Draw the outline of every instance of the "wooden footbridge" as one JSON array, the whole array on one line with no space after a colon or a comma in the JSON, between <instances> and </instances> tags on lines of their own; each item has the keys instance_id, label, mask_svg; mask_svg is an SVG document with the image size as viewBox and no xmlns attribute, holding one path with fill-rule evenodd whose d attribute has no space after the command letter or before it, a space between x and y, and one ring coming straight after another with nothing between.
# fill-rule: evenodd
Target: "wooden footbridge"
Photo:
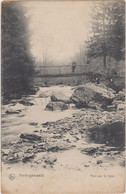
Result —
<instances>
[{"instance_id":1,"label":"wooden footbridge","mask_svg":"<svg viewBox=\"0 0 126 194\"><path fill-rule=\"evenodd\" d=\"M87 65L77 65L73 73L72 68L72 66L71 65L57 66L36 66L36 76L39 77L65 77L80 76L95 72L96 73L104 74L108 73L106 71L108 70L104 70L102 67L102 65L100 68L96 66L95 67L89 64ZM117 72L117 76L119 76L124 77L125 73L125 68L118 68Z\"/></svg>"}]
</instances>

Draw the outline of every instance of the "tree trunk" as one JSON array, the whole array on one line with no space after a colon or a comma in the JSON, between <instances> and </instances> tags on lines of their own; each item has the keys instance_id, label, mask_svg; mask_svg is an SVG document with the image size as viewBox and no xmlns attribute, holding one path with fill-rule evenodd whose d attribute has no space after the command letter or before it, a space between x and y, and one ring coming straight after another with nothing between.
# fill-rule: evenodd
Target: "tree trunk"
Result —
<instances>
[{"instance_id":1,"label":"tree trunk","mask_svg":"<svg viewBox=\"0 0 126 194\"><path fill-rule=\"evenodd\" d=\"M103 56L103 61L104 69L106 69L106 55Z\"/></svg>"}]
</instances>

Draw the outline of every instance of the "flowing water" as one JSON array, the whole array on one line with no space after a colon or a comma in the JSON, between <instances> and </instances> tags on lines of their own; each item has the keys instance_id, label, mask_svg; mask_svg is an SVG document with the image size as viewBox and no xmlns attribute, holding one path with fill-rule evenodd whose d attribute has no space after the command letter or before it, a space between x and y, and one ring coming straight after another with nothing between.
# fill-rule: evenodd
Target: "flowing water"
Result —
<instances>
[{"instance_id":1,"label":"flowing water","mask_svg":"<svg viewBox=\"0 0 126 194\"><path fill-rule=\"evenodd\" d=\"M54 92L56 91L61 92L67 96L71 96L73 92L72 88L68 86L64 87L56 86L52 86L54 87L48 87L40 88L40 90L34 95L29 96L21 98L27 100L34 104L33 106L25 106L19 103L19 99L18 101L13 100L8 104L3 106L2 109L2 144L6 144L15 141L20 134L23 133L32 133L35 129L35 125L36 127L41 129L42 127L42 123L48 122L51 121L56 121L63 118L72 116L73 113L78 112L78 111L79 110L70 108L70 109L63 111L49 111L45 110L46 105L47 105L50 100L50 95ZM7 109L8 110L17 111L17 110L21 110L20 114L6 114ZM46 97L45 98L41 98L38 96L42 93L46 93Z\"/></svg>"}]
</instances>

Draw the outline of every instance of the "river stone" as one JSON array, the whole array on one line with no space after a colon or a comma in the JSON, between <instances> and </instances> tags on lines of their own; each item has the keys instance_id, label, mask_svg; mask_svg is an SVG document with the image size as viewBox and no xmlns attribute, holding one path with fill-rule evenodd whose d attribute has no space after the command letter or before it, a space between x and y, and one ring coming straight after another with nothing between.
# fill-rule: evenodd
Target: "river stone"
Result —
<instances>
[{"instance_id":1,"label":"river stone","mask_svg":"<svg viewBox=\"0 0 126 194\"><path fill-rule=\"evenodd\" d=\"M69 106L69 108L73 108L74 109L76 107L74 103L70 103Z\"/></svg>"},{"instance_id":2,"label":"river stone","mask_svg":"<svg viewBox=\"0 0 126 194\"><path fill-rule=\"evenodd\" d=\"M106 107L107 111L115 111L116 109L116 105L110 105Z\"/></svg>"},{"instance_id":3,"label":"river stone","mask_svg":"<svg viewBox=\"0 0 126 194\"><path fill-rule=\"evenodd\" d=\"M123 91L119 91L119 92L116 97L116 98L114 99L119 100L125 101L125 93Z\"/></svg>"},{"instance_id":4,"label":"river stone","mask_svg":"<svg viewBox=\"0 0 126 194\"><path fill-rule=\"evenodd\" d=\"M125 104L118 104L117 106L117 110L125 110Z\"/></svg>"},{"instance_id":5,"label":"river stone","mask_svg":"<svg viewBox=\"0 0 126 194\"><path fill-rule=\"evenodd\" d=\"M61 111L68 109L68 106L63 102L49 102L46 106L46 110L54 111L57 110L63 110Z\"/></svg>"},{"instance_id":6,"label":"river stone","mask_svg":"<svg viewBox=\"0 0 126 194\"><path fill-rule=\"evenodd\" d=\"M10 152L7 157L6 159L7 163L16 163L20 161L19 155L16 153L14 153Z\"/></svg>"},{"instance_id":7,"label":"river stone","mask_svg":"<svg viewBox=\"0 0 126 194\"><path fill-rule=\"evenodd\" d=\"M21 110L14 110L16 111L10 110L8 110L4 113L9 114L20 114Z\"/></svg>"},{"instance_id":8,"label":"river stone","mask_svg":"<svg viewBox=\"0 0 126 194\"><path fill-rule=\"evenodd\" d=\"M63 150L67 150L71 147L70 146L69 144L65 142L66 143L62 142L52 142L44 144L41 148L43 151L45 148L45 151L50 152L57 152Z\"/></svg>"},{"instance_id":9,"label":"river stone","mask_svg":"<svg viewBox=\"0 0 126 194\"><path fill-rule=\"evenodd\" d=\"M112 103L113 105L117 106L119 104L123 104L123 101L115 99L114 99Z\"/></svg>"},{"instance_id":10,"label":"river stone","mask_svg":"<svg viewBox=\"0 0 126 194\"><path fill-rule=\"evenodd\" d=\"M23 156L23 161L24 163L29 162L29 160L36 158L35 157L35 155L33 154L28 154L30 153L26 154Z\"/></svg>"},{"instance_id":11,"label":"river stone","mask_svg":"<svg viewBox=\"0 0 126 194\"><path fill-rule=\"evenodd\" d=\"M81 153L85 153L90 156L94 155L98 150L98 148L90 147L88 148L83 149L82 148Z\"/></svg>"},{"instance_id":12,"label":"river stone","mask_svg":"<svg viewBox=\"0 0 126 194\"><path fill-rule=\"evenodd\" d=\"M59 101L67 103L69 102L69 97L65 95L65 94L61 92L56 91L52 93L54 94L51 95L51 101L54 102Z\"/></svg>"},{"instance_id":13,"label":"river stone","mask_svg":"<svg viewBox=\"0 0 126 194\"><path fill-rule=\"evenodd\" d=\"M85 108L89 107L88 106L86 102L86 101L83 100L83 98L79 97L77 93L77 96L75 96L76 94L71 97L71 102L75 104L77 108L83 108L81 107Z\"/></svg>"},{"instance_id":14,"label":"river stone","mask_svg":"<svg viewBox=\"0 0 126 194\"><path fill-rule=\"evenodd\" d=\"M34 85L34 87L30 89L29 94L32 95L36 94L39 90L39 87L35 87Z\"/></svg>"},{"instance_id":15,"label":"river stone","mask_svg":"<svg viewBox=\"0 0 126 194\"><path fill-rule=\"evenodd\" d=\"M51 95L51 91L46 91L42 93L38 96L41 98L46 98L50 96Z\"/></svg>"},{"instance_id":16,"label":"river stone","mask_svg":"<svg viewBox=\"0 0 126 194\"><path fill-rule=\"evenodd\" d=\"M31 106L35 104L33 103L32 103L26 100L20 100L19 103L24 105L27 106Z\"/></svg>"},{"instance_id":17,"label":"river stone","mask_svg":"<svg viewBox=\"0 0 126 194\"><path fill-rule=\"evenodd\" d=\"M55 161L56 163L57 159L55 156L51 156L47 155L46 157L45 155L45 160L43 161L47 164L53 165Z\"/></svg>"},{"instance_id":18,"label":"river stone","mask_svg":"<svg viewBox=\"0 0 126 194\"><path fill-rule=\"evenodd\" d=\"M102 105L102 108L106 107L107 105L111 105L111 104L115 97L115 91L111 89L107 88L104 88L100 86L95 85L90 83L91 84L86 84L82 86L80 86L77 88L75 90L71 98L71 101L76 104L76 107L79 108L84 108L88 107L89 103L93 101L94 103L94 107L98 106L99 103L101 107ZM96 106L95 104L96 102Z\"/></svg>"},{"instance_id":19,"label":"river stone","mask_svg":"<svg viewBox=\"0 0 126 194\"><path fill-rule=\"evenodd\" d=\"M102 164L103 163L102 160L98 160L97 163L98 164Z\"/></svg>"},{"instance_id":20,"label":"river stone","mask_svg":"<svg viewBox=\"0 0 126 194\"><path fill-rule=\"evenodd\" d=\"M2 149L2 155L5 156L9 155L10 151L9 149Z\"/></svg>"},{"instance_id":21,"label":"river stone","mask_svg":"<svg viewBox=\"0 0 126 194\"><path fill-rule=\"evenodd\" d=\"M101 105L98 103L94 101L90 101L88 104L88 108L91 108L95 110L101 110Z\"/></svg>"},{"instance_id":22,"label":"river stone","mask_svg":"<svg viewBox=\"0 0 126 194\"><path fill-rule=\"evenodd\" d=\"M47 98L49 96L44 93L41 93L39 96L39 98Z\"/></svg>"},{"instance_id":23,"label":"river stone","mask_svg":"<svg viewBox=\"0 0 126 194\"><path fill-rule=\"evenodd\" d=\"M40 141L41 140L41 136L40 136L33 134L28 134L24 133L26 134L21 134L20 137L22 139L32 141Z\"/></svg>"}]
</instances>

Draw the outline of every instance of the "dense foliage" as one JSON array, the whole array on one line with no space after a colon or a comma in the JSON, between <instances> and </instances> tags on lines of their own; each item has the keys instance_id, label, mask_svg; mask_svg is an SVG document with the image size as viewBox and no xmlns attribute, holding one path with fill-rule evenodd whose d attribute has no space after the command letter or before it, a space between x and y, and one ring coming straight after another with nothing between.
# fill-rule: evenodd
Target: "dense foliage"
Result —
<instances>
[{"instance_id":1,"label":"dense foliage","mask_svg":"<svg viewBox=\"0 0 126 194\"><path fill-rule=\"evenodd\" d=\"M107 57L111 57L115 59L117 61L124 60L125 54L124 47L125 49L125 2L123 1L98 1L100 2L95 2L92 11L92 21L90 37L86 43L87 47L87 54L88 58L92 58L91 57L95 58L99 57L103 57L103 64L105 69L106 67L106 59Z\"/></svg>"},{"instance_id":2,"label":"dense foliage","mask_svg":"<svg viewBox=\"0 0 126 194\"><path fill-rule=\"evenodd\" d=\"M27 94L30 90L32 84L33 72L34 74L33 60L29 50L29 38L27 24L27 18L24 13L22 7L19 3L14 2L10 3L4 2L2 4L2 94L5 99L8 99L20 97L23 94Z\"/></svg>"}]
</instances>

